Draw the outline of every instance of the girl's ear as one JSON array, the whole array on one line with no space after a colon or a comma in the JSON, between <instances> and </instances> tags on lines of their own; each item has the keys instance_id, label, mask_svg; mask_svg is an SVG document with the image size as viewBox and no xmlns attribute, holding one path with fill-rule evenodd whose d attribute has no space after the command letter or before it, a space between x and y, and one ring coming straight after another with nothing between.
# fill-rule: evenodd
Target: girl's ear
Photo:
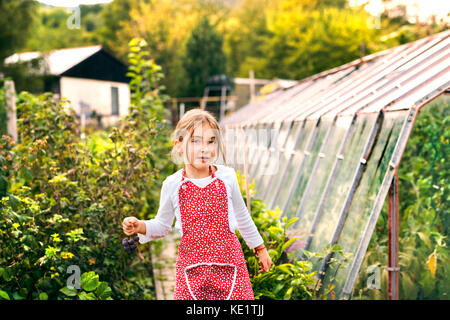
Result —
<instances>
[{"instance_id":1,"label":"girl's ear","mask_svg":"<svg viewBox=\"0 0 450 320\"><path fill-rule=\"evenodd\" d=\"M180 141L176 141L174 142L175 146L175 147L178 153L183 153L182 144Z\"/></svg>"}]
</instances>

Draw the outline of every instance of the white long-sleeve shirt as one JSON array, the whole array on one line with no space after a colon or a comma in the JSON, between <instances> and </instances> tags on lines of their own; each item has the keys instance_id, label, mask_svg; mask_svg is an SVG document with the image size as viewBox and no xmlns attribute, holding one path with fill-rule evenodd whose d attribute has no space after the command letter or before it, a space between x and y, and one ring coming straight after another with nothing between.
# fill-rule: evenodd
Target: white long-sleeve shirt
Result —
<instances>
[{"instance_id":1,"label":"white long-sleeve shirt","mask_svg":"<svg viewBox=\"0 0 450 320\"><path fill-rule=\"evenodd\" d=\"M225 184L228 198L228 218L230 231L234 233L237 228L245 241L249 248L255 248L264 242L256 227L248 211L240 191L236 173L234 168L218 164L213 164L218 168L214 173L217 178L222 180ZM172 229L173 219L176 218L175 227L182 234L182 230L178 191L181 185L182 169L176 172L165 179L162 186L158 211L154 219L144 220L146 227L146 235L138 234L140 243L142 244L166 236ZM211 182L212 176L197 179L184 177L188 180L202 188Z\"/></svg>"}]
</instances>

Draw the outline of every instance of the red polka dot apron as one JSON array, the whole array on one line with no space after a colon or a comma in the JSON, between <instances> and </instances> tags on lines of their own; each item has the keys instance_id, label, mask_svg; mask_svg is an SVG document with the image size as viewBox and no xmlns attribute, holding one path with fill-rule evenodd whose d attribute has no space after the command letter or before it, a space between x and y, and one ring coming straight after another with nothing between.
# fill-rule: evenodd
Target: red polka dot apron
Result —
<instances>
[{"instance_id":1,"label":"red polka dot apron","mask_svg":"<svg viewBox=\"0 0 450 320\"><path fill-rule=\"evenodd\" d=\"M189 180L185 180L185 167L182 173L182 182L178 193L183 235L180 241L176 266L176 279L174 299L179 300L253 300L254 297L244 257L240 243L236 235L229 230L228 213L228 199L224 182L216 177L209 166L212 181L202 189Z\"/></svg>"}]
</instances>

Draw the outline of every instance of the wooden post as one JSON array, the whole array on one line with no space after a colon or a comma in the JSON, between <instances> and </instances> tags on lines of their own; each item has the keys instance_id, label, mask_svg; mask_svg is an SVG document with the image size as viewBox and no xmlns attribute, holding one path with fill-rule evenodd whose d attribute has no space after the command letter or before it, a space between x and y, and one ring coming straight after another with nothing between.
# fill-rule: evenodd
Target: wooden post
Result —
<instances>
[{"instance_id":1,"label":"wooden post","mask_svg":"<svg viewBox=\"0 0 450 320\"><path fill-rule=\"evenodd\" d=\"M398 207L399 203L398 194L398 175L396 171L389 190L389 200L388 223L388 265L387 269L388 273L388 300L398 300L399 298L398 294L399 268L399 214Z\"/></svg>"},{"instance_id":2,"label":"wooden post","mask_svg":"<svg viewBox=\"0 0 450 320\"><path fill-rule=\"evenodd\" d=\"M185 105L184 103L180 103L180 112L179 119L181 119L185 112Z\"/></svg>"},{"instance_id":3,"label":"wooden post","mask_svg":"<svg viewBox=\"0 0 450 320\"><path fill-rule=\"evenodd\" d=\"M252 70L251 69L249 73L250 83L250 102L253 102L255 95L255 88L254 71Z\"/></svg>"},{"instance_id":4,"label":"wooden post","mask_svg":"<svg viewBox=\"0 0 450 320\"><path fill-rule=\"evenodd\" d=\"M220 108L220 116L219 121L222 121L225 115L225 108L226 94L227 88L224 86L222 86L221 91Z\"/></svg>"},{"instance_id":5,"label":"wooden post","mask_svg":"<svg viewBox=\"0 0 450 320\"><path fill-rule=\"evenodd\" d=\"M179 119L178 118L178 103L176 98L173 98L172 101L172 125L175 127Z\"/></svg>"},{"instance_id":6,"label":"wooden post","mask_svg":"<svg viewBox=\"0 0 450 320\"><path fill-rule=\"evenodd\" d=\"M204 90L204 94L203 99L201 99L200 109L205 110L206 106L206 102L208 98L209 92L209 87L206 87Z\"/></svg>"},{"instance_id":7,"label":"wooden post","mask_svg":"<svg viewBox=\"0 0 450 320\"><path fill-rule=\"evenodd\" d=\"M6 80L4 85L6 89L6 99L7 119L8 117L7 124L7 132L12 138L16 142L18 142L17 124L16 113L16 102L14 82L11 80Z\"/></svg>"}]
</instances>

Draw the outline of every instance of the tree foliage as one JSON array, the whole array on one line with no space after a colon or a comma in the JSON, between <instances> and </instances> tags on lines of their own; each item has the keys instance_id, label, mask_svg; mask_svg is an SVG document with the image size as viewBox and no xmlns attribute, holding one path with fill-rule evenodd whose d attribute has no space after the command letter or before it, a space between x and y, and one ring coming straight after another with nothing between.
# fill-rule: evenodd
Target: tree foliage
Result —
<instances>
[{"instance_id":1,"label":"tree foliage","mask_svg":"<svg viewBox=\"0 0 450 320\"><path fill-rule=\"evenodd\" d=\"M3 59L14 53L15 51L23 46L30 35L31 27L37 7L35 1L29 0L22 0L8 1L2 0L0 3L0 65L3 65Z\"/></svg>"},{"instance_id":2,"label":"tree foliage","mask_svg":"<svg viewBox=\"0 0 450 320\"><path fill-rule=\"evenodd\" d=\"M188 83L195 83L184 67L184 60L188 55L186 42L203 17L208 17L218 36L223 38L223 49L227 63L225 72L231 77L248 77L250 70L254 70L257 78L279 78L300 79L354 60L366 55L421 38L449 27L442 25L432 25L427 27L411 24L404 18L390 18L385 14L381 15L380 29L374 27L374 19L362 7L349 7L345 0L201 0L116 0L109 3L95 6L81 6L80 28L68 29L67 21L72 13L64 9L40 5L33 19L21 18L32 23L33 35L20 30L26 23L14 24L15 28L3 28L1 34L10 39L3 44L21 40L9 52L31 50L48 50L56 48L101 44L120 59L126 62L128 51L127 43L134 37L144 38L155 62L163 68L166 77L161 81L170 96L188 95L189 91ZM15 4L32 2L23 0L5 3ZM11 37L16 28L21 37ZM193 88L191 92L203 91ZM22 10L21 15L28 11Z\"/></svg>"},{"instance_id":3,"label":"tree foliage","mask_svg":"<svg viewBox=\"0 0 450 320\"><path fill-rule=\"evenodd\" d=\"M184 96L193 97L203 96L203 90L207 83L208 77L215 75L225 74L226 68L226 58L223 49L223 42L222 38L214 29L207 17L202 17L192 31L187 41L185 55L183 58L183 68L186 74L186 81L185 85Z\"/></svg>"}]
</instances>

